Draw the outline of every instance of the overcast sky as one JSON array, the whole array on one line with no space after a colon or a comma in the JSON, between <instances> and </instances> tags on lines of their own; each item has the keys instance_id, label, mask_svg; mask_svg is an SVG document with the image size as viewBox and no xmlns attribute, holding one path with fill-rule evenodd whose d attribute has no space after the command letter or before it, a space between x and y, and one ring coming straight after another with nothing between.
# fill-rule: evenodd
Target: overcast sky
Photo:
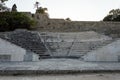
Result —
<instances>
[{"instance_id":1,"label":"overcast sky","mask_svg":"<svg viewBox=\"0 0 120 80\"><path fill-rule=\"evenodd\" d=\"M11 8L13 4L16 4L17 6L17 10L20 11L29 11L33 13L35 12L35 10L34 5L36 1L40 2L42 7L47 7L48 9L49 16L52 18L64 18L64 19L68 17L72 19L71 20L88 21L99 21L103 19L108 13L111 9L115 9L120 8L120 0L8 0L10 1L6 2L6 5Z\"/></svg>"}]
</instances>

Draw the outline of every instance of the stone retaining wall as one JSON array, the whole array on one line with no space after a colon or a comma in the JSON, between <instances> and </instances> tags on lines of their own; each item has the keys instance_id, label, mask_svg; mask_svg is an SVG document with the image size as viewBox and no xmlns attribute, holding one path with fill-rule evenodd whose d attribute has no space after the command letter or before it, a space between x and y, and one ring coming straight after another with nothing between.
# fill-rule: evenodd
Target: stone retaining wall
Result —
<instances>
[{"instance_id":1,"label":"stone retaining wall","mask_svg":"<svg viewBox=\"0 0 120 80\"><path fill-rule=\"evenodd\" d=\"M88 31L94 31L104 34L114 37L120 37L120 22L111 22L95 21L67 21L63 19L52 19L50 18L46 15L39 14L35 14L34 17L38 22L37 29L39 31L44 31L59 32L73 32Z\"/></svg>"}]
</instances>

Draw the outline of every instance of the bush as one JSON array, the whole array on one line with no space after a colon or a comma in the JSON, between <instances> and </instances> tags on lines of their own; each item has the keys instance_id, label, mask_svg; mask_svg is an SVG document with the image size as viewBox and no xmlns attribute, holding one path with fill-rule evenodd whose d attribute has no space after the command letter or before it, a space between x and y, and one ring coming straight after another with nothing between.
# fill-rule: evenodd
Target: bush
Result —
<instances>
[{"instance_id":1,"label":"bush","mask_svg":"<svg viewBox=\"0 0 120 80\"><path fill-rule=\"evenodd\" d=\"M104 21L120 21L120 9L113 9L111 10L110 10L108 15L102 20Z\"/></svg>"},{"instance_id":2,"label":"bush","mask_svg":"<svg viewBox=\"0 0 120 80\"><path fill-rule=\"evenodd\" d=\"M108 15L102 20L105 21L116 21L114 22L120 21L120 15L118 15L115 17L112 15Z\"/></svg>"},{"instance_id":3,"label":"bush","mask_svg":"<svg viewBox=\"0 0 120 80\"><path fill-rule=\"evenodd\" d=\"M19 12L4 12L0 13L0 31L9 31L14 30L19 28L30 29L31 29L31 26L35 25L35 21L31 18L24 14Z\"/></svg>"}]
</instances>

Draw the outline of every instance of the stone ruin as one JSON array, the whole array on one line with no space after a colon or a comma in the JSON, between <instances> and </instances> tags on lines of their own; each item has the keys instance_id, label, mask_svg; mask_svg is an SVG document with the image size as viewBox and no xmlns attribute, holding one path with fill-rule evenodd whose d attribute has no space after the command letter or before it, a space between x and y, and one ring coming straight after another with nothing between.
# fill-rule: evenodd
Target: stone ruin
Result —
<instances>
[{"instance_id":1,"label":"stone ruin","mask_svg":"<svg viewBox=\"0 0 120 80\"><path fill-rule=\"evenodd\" d=\"M119 39L117 42L117 40L99 33L93 31L79 32L40 32L36 31L20 30L15 30L17 31L9 32L4 32L0 34L0 38L1 38L10 42L14 44L23 48L28 51L28 53L29 55L29 52L33 52L33 53L38 55L39 57L39 61L40 59L51 58L75 58L87 61L119 61L119 54L120 48L118 44L119 44ZM114 51L112 52L111 53L110 58L109 56L110 52L108 51ZM115 57L111 58L113 57L111 56L117 56ZM110 47L114 46L113 47L113 48ZM103 55L104 59L102 57ZM117 47L116 49L114 48Z\"/></svg>"},{"instance_id":2,"label":"stone ruin","mask_svg":"<svg viewBox=\"0 0 120 80\"><path fill-rule=\"evenodd\" d=\"M10 42L21 47L25 49L29 52L28 55L30 52L30 51L39 55L40 56L49 56L49 54L45 52L47 52L47 49L44 44L41 40L40 36L39 38L39 33L37 32L33 32L25 30L15 30L17 31L9 32L2 33L0 34L0 38L1 38Z\"/></svg>"},{"instance_id":3,"label":"stone ruin","mask_svg":"<svg viewBox=\"0 0 120 80\"><path fill-rule=\"evenodd\" d=\"M40 59L51 58L77 58L86 61L120 61L120 47L116 44L120 44L119 43L120 32L119 34L120 26L119 28L120 24L119 22L104 22L100 21L98 22L92 21L94 22L86 21L67 21L63 19L51 19L47 16L38 14L32 15L29 13L25 13L29 16L32 17L38 21L36 22L38 22L36 31L21 30L17 30L10 32L1 32L0 34L0 38L20 47L26 50L27 52L27 54L32 53L37 54L39 57L39 61ZM28 57L31 55L27 56Z\"/></svg>"},{"instance_id":4,"label":"stone ruin","mask_svg":"<svg viewBox=\"0 0 120 80\"><path fill-rule=\"evenodd\" d=\"M50 53L52 57L54 57L61 58L59 57L68 58L80 58L85 55L87 54L87 53L102 47L112 42L113 41L112 38L109 37L104 35L99 34L93 31L89 31L85 32L67 32L69 33L65 32L63 33L59 32L53 33L55 32L41 32L40 34L43 41L49 50Z\"/></svg>"},{"instance_id":5,"label":"stone ruin","mask_svg":"<svg viewBox=\"0 0 120 80\"><path fill-rule=\"evenodd\" d=\"M48 32L77 32L90 31L94 31L99 33L102 34L113 37L113 38L117 38L120 37L120 29L119 25L120 27L120 22L108 22L104 21L106 22L102 21L68 21L64 19L60 19L56 18L57 19L53 18L49 18L49 16L45 14L34 14L34 16L33 16L29 14L31 13L27 14L28 15L31 17L33 17L37 22L37 26L36 24L37 29L36 29L37 31Z\"/></svg>"}]
</instances>

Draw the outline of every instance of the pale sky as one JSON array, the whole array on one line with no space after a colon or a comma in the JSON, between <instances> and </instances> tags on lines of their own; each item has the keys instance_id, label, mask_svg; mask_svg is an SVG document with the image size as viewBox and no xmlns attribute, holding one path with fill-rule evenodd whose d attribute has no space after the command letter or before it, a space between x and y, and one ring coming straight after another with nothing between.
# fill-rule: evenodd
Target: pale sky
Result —
<instances>
[{"instance_id":1,"label":"pale sky","mask_svg":"<svg viewBox=\"0 0 120 80\"><path fill-rule=\"evenodd\" d=\"M20 11L29 11L33 13L35 12L35 10L34 5L36 1L40 2L41 5L39 6L46 7L48 8L48 11L50 18L63 18L65 19L69 17L71 20L84 21L99 21L103 19L108 13L111 9L115 9L120 8L120 0L8 0L10 1L6 2L6 5L11 8L13 4L16 4L17 6L17 10Z\"/></svg>"}]
</instances>

